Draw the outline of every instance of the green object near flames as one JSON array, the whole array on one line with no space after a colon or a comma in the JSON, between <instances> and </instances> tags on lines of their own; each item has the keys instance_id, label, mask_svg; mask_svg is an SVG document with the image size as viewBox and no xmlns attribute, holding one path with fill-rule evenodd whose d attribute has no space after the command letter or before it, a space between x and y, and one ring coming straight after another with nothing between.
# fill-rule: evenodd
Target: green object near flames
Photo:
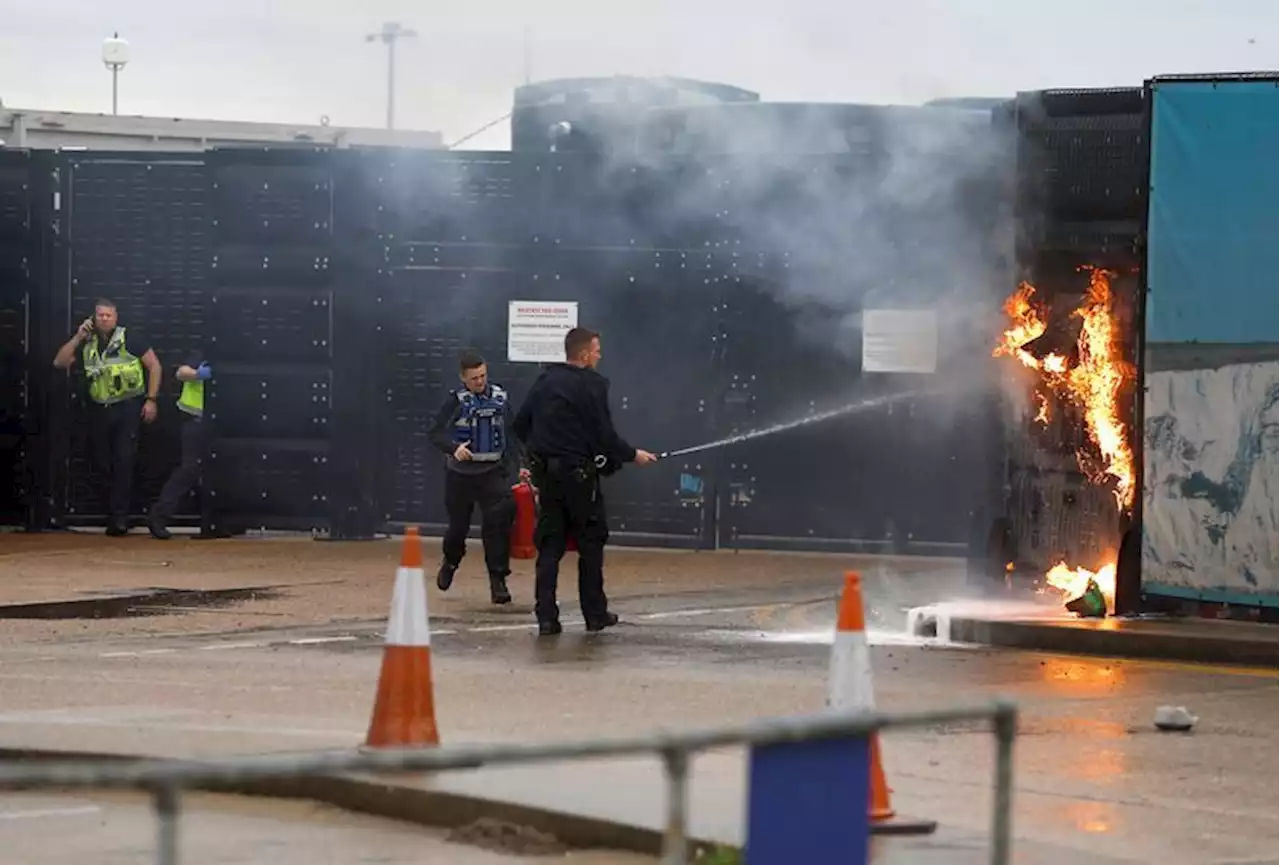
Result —
<instances>
[{"instance_id":1,"label":"green object near flames","mask_svg":"<svg viewBox=\"0 0 1280 865\"><path fill-rule=\"evenodd\" d=\"M1080 596L1067 602L1066 609L1082 617L1105 617L1107 612L1105 597L1096 581L1090 578L1084 593Z\"/></svg>"}]
</instances>

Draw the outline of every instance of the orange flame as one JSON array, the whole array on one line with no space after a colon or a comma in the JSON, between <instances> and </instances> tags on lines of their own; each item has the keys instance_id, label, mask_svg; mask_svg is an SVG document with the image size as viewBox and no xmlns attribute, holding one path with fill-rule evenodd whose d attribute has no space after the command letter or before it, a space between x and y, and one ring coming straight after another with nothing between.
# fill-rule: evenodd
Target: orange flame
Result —
<instances>
[{"instance_id":1,"label":"orange flame","mask_svg":"<svg viewBox=\"0 0 1280 865\"><path fill-rule=\"evenodd\" d=\"M1135 494L1133 452L1128 440L1129 431L1121 419L1120 398L1125 384L1133 378L1135 372L1122 356L1117 333L1111 279L1115 274L1099 268L1088 268L1091 280L1083 302L1071 315L1083 321L1077 344L1078 359L1073 367L1068 358L1055 352L1038 358L1024 347L1041 336L1049 329L1045 308L1033 302L1035 287L1024 281L1003 305L1010 322L992 355L1013 357L1025 366L1041 373L1034 395L1038 406L1036 421L1047 425L1050 415L1050 396L1073 403L1082 413L1088 434L1101 459L1102 468L1095 467L1093 455L1081 449L1077 454L1078 466L1095 483L1110 483L1119 506L1126 511L1132 508Z\"/></svg>"},{"instance_id":2,"label":"orange flame","mask_svg":"<svg viewBox=\"0 0 1280 865\"><path fill-rule=\"evenodd\" d=\"M1035 420L1043 425L1047 425L1050 420L1051 413L1049 400L1047 395L1037 391L1034 395L1038 405L1038 409Z\"/></svg>"},{"instance_id":3,"label":"orange flame","mask_svg":"<svg viewBox=\"0 0 1280 865\"><path fill-rule=\"evenodd\" d=\"M1090 475L1094 482L1100 482L1109 475L1115 482L1114 492L1120 508L1127 510L1132 507L1135 493L1133 452L1128 440L1128 431L1120 416L1120 398L1124 385L1134 374L1130 364L1124 361L1118 344L1110 279L1114 274L1094 267L1090 272L1090 284L1084 304L1072 314L1084 322L1078 342L1080 361L1068 374L1068 384L1077 402L1084 410L1086 426L1103 459L1105 469ZM1085 465L1081 460L1081 468L1090 474Z\"/></svg>"},{"instance_id":4,"label":"orange flame","mask_svg":"<svg viewBox=\"0 0 1280 865\"><path fill-rule=\"evenodd\" d=\"M1047 329L1047 320L1036 306L1030 300L1036 289L1030 283L1023 281L1019 285L1017 290L1005 302L1002 308L1013 324L1004 333L1002 342L993 351L992 356L1007 355L1018 359L1025 365L1034 369L1040 369L1040 361L1022 347L1043 335Z\"/></svg>"},{"instance_id":5,"label":"orange flame","mask_svg":"<svg viewBox=\"0 0 1280 865\"><path fill-rule=\"evenodd\" d=\"M1116 566L1114 562L1103 565L1098 571L1091 571L1082 567L1071 569L1064 560L1053 567L1046 575L1047 585L1062 592L1064 601L1072 600L1085 594L1090 578L1096 582L1106 600L1108 613L1114 613L1116 585Z\"/></svg>"}]
</instances>

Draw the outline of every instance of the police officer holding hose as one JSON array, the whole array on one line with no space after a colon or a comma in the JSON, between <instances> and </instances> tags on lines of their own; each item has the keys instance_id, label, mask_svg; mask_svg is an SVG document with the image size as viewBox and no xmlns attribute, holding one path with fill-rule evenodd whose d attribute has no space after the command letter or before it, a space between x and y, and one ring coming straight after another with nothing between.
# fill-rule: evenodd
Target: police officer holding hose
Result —
<instances>
[{"instance_id":1,"label":"police officer holding hose","mask_svg":"<svg viewBox=\"0 0 1280 865\"><path fill-rule=\"evenodd\" d=\"M641 466L657 461L657 456L628 444L614 429L609 408L609 381L595 370L601 358L600 335L584 328L573 328L565 336L565 363L551 364L534 383L513 424L514 434L524 443L535 486L539 489L539 513L535 539L538 549L536 564L535 611L541 637L562 633L557 602L558 568L571 534L578 543L579 599L587 631L599 631L618 623L617 615L609 611L603 584L604 547L609 537L600 479L632 461Z\"/></svg>"}]
</instances>

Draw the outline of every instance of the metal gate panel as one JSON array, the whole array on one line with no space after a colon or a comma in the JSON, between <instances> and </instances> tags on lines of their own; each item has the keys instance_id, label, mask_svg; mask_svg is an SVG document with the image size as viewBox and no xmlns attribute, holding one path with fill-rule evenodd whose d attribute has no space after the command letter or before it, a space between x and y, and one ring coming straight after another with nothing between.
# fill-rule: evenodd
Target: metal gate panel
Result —
<instances>
[{"instance_id":1,"label":"metal gate panel","mask_svg":"<svg viewBox=\"0 0 1280 865\"><path fill-rule=\"evenodd\" d=\"M335 264L334 229L335 178L332 154L322 150L257 151L230 149L209 154L215 243L210 260L210 335L208 349L216 374L206 391L212 432L210 484L213 507L208 519L215 530L254 527L327 531L332 517L331 487Z\"/></svg>"},{"instance_id":2,"label":"metal gate panel","mask_svg":"<svg viewBox=\"0 0 1280 865\"><path fill-rule=\"evenodd\" d=\"M284 439L218 438L214 450L211 488L215 495L210 525L215 530L257 527L272 529L320 530L327 525L329 508L328 485L329 448L324 440Z\"/></svg>"},{"instance_id":3,"label":"metal gate panel","mask_svg":"<svg viewBox=\"0 0 1280 865\"><path fill-rule=\"evenodd\" d=\"M721 511L721 544L727 546L962 554L970 541L974 518L998 469L1001 442L996 403L988 389L957 384L954 391L909 396L726 448L723 458L726 488ZM734 293L727 302L728 372L725 413L729 433L742 433L804 418L856 402L937 387L938 377L863 373L860 367L858 336L842 352L795 335L796 313L751 289ZM953 363L966 363L962 350Z\"/></svg>"},{"instance_id":4,"label":"metal gate panel","mask_svg":"<svg viewBox=\"0 0 1280 865\"><path fill-rule=\"evenodd\" d=\"M209 229L206 169L201 158L142 157L137 154L95 154L68 156L64 169L67 179L63 208L68 282L51 287L65 299L54 304L52 327L66 339L83 318L93 315L94 300L103 296L117 303L121 325L139 327L150 340L165 372L157 420L140 433L131 514L140 515L151 505L179 456L179 414L173 406L178 390L171 371L204 338ZM64 460L62 499L71 521L99 521L106 510L91 477L96 470L89 458L83 377L76 368L67 389L58 391L59 400L71 399L69 413L54 412L64 418L68 445L55 460Z\"/></svg>"},{"instance_id":5,"label":"metal gate panel","mask_svg":"<svg viewBox=\"0 0 1280 865\"><path fill-rule=\"evenodd\" d=\"M877 114L870 145L857 154L794 161L766 178L733 178L727 204L738 264L725 297L725 432L740 433L794 421L859 402L894 395L893 400L731 447L723 455L725 491L721 503L720 541L722 545L935 553L962 551L968 544L975 515L998 473L1000 442L982 364L991 350L961 324L947 328L946 313L967 302L980 309L998 300L990 291L1011 251L1000 249L1000 191L1008 185L987 162L967 151L996 147L995 131L966 117L913 115L900 122L937 124L937 142L911 156L921 175L934 166L964 166L938 175L929 196L916 195L900 186L904 170L893 134L900 120ZM935 375L864 373L861 366L863 308L939 309L939 372ZM966 283L939 284L949 268L970 277ZM954 382L954 390L929 398L919 392ZM966 214L968 231L954 228L958 207ZM772 213L794 215L784 227ZM948 484L949 493L938 495L938 483Z\"/></svg>"},{"instance_id":6,"label":"metal gate panel","mask_svg":"<svg viewBox=\"0 0 1280 865\"><path fill-rule=\"evenodd\" d=\"M271 284L256 279L251 283L232 286L220 286L210 305L210 322L220 356L231 359L233 364L282 364L305 367L328 366L331 353L331 291L326 285ZM279 278L286 283L294 281L290 274Z\"/></svg>"},{"instance_id":7,"label":"metal gate panel","mask_svg":"<svg viewBox=\"0 0 1280 865\"><path fill-rule=\"evenodd\" d=\"M1148 143L1145 99L1141 87L1107 90L1044 91L1018 94L1015 107L1019 137L1017 160L1019 209L1029 224L1107 220L1141 220L1144 207Z\"/></svg>"},{"instance_id":8,"label":"metal gate panel","mask_svg":"<svg viewBox=\"0 0 1280 865\"><path fill-rule=\"evenodd\" d=\"M26 448L29 400L28 381L32 330L31 311L33 283L32 272L38 251L33 202L34 167L29 153L0 151L0 524L27 523L30 493L28 477L31 469Z\"/></svg>"},{"instance_id":9,"label":"metal gate panel","mask_svg":"<svg viewBox=\"0 0 1280 865\"><path fill-rule=\"evenodd\" d=\"M605 163L585 153L541 154L541 159L526 174L536 185L526 193L537 216L536 238L561 248L704 250L714 238L721 209L717 205L717 194L725 180L716 176L714 164L684 158L665 160L660 164Z\"/></svg>"},{"instance_id":10,"label":"metal gate panel","mask_svg":"<svg viewBox=\"0 0 1280 865\"><path fill-rule=\"evenodd\" d=\"M721 545L731 547L838 548L875 550L892 548L896 530L886 503L900 475L892 461L891 435L885 429L895 421L890 407L828 420L728 447L723 454L725 490L721 511ZM727 386L724 411L725 433L736 434L761 429L836 407L859 391L857 355L846 356L795 338L796 312L780 305L754 281L735 279L725 304Z\"/></svg>"},{"instance_id":11,"label":"metal gate panel","mask_svg":"<svg viewBox=\"0 0 1280 865\"><path fill-rule=\"evenodd\" d=\"M525 242L531 239L532 231L525 191L533 181L537 165L524 154L500 153L402 152L387 154L370 154L360 173L375 194L369 200L376 204L376 216L370 224L376 234L389 243L423 241L488 245Z\"/></svg>"}]
</instances>

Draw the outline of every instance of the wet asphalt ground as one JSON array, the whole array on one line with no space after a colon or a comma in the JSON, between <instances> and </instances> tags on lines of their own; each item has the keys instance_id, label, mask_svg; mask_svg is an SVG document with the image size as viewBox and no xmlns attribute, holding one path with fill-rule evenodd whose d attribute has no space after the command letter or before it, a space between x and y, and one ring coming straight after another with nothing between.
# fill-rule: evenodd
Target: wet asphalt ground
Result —
<instances>
[{"instance_id":1,"label":"wet asphalt ground","mask_svg":"<svg viewBox=\"0 0 1280 865\"><path fill-rule=\"evenodd\" d=\"M122 613L99 619L0 620L0 745L191 756L352 746L364 737L377 675L389 588L385 549L353 553L343 545L311 545L284 553L245 541L203 571L180 562L190 551L126 539L111 550L128 564L119 574L55 595L43 568L67 567L56 551L36 559L15 555L0 564L29 575L10 602L27 604L115 595ZM1125 661L922 644L905 633L908 609L960 594L964 580L953 562L859 559L866 583L877 702L888 709L927 708L1010 695L1024 710L1017 753L1015 830L1026 862L1244 863L1277 861L1277 685L1275 672L1152 662ZM720 557L622 551L611 559L610 590L623 625L589 636L574 621L572 580L562 592L566 632L556 639L535 639L525 573L512 579L517 602L507 609L489 606L478 575L465 570L448 596L431 589L438 716L447 741L557 739L731 723L769 715L816 711L823 707L829 635L844 561L822 557L768 556ZM885 736L885 760L898 811L941 821L944 835L974 845L988 826L992 745L986 731L964 725ZM148 567L167 574L149 585L187 590L259 587L226 604L172 596L144 611L118 601ZM1155 708L1185 704L1200 721L1190 734L1160 734L1152 725ZM24 830L62 850L78 830L71 817L31 819ZM727 758L706 758L710 783L730 783L742 769ZM712 801L703 809L706 822L741 820L741 803ZM649 810L661 803L629 801L627 789L605 786L617 810ZM568 791L577 777L565 769L552 786ZM0 829L5 809L33 809L0 798Z\"/></svg>"},{"instance_id":2,"label":"wet asphalt ground","mask_svg":"<svg viewBox=\"0 0 1280 865\"><path fill-rule=\"evenodd\" d=\"M613 851L578 851L567 857L563 852L519 853L451 841L450 833L386 819L348 813L328 806L196 793L184 798L179 851L183 865L336 865L628 865L644 865L653 861L650 857ZM63 865L80 862L96 865L155 865L156 824L147 796L128 793L105 793L86 795L27 795L6 797L0 805L0 865Z\"/></svg>"}]
</instances>

